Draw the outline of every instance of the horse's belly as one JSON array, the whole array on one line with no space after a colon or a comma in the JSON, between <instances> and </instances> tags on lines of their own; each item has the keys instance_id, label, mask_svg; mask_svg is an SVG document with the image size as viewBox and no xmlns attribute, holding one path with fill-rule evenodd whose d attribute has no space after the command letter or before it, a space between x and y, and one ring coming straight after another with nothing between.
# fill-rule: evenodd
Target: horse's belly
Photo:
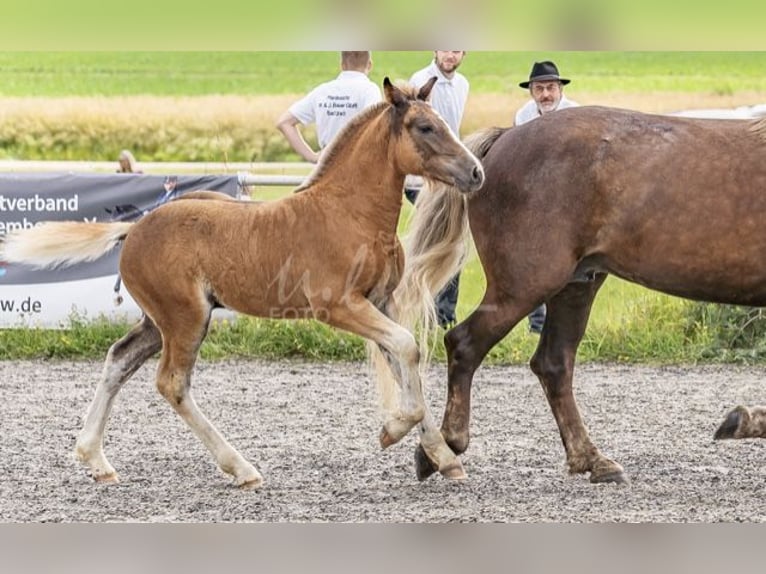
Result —
<instances>
[{"instance_id":1,"label":"horse's belly","mask_svg":"<svg viewBox=\"0 0 766 574\"><path fill-rule=\"evenodd\" d=\"M294 319L313 318L312 309L304 293L298 290L287 290L273 289L263 283L259 285L251 285L241 288L235 288L231 285L218 289L214 289L216 299L220 304L229 309L252 316L279 319Z\"/></svg>"},{"instance_id":2,"label":"horse's belly","mask_svg":"<svg viewBox=\"0 0 766 574\"><path fill-rule=\"evenodd\" d=\"M711 270L701 272L688 269L666 269L662 274L653 269L613 269L612 273L625 279L668 294L694 300L731 304L754 306L766 306L766 273L751 273L747 275L735 272L728 273L724 270Z\"/></svg>"}]
</instances>

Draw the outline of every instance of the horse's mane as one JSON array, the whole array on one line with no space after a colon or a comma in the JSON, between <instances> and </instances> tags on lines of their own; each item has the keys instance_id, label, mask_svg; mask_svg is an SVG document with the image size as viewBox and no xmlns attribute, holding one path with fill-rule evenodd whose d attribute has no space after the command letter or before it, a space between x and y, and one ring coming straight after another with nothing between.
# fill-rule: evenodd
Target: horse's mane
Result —
<instances>
[{"instance_id":1,"label":"horse's mane","mask_svg":"<svg viewBox=\"0 0 766 574\"><path fill-rule=\"evenodd\" d=\"M370 120L381 112L381 110L389 105L387 102L380 102L366 108L349 121L336 135L329 145L323 151L319 162L309 176L299 187L294 190L295 193L301 192L316 182L326 170L328 165L332 165L339 154L339 148L342 148L347 139L353 137L353 133L359 130L360 126L365 125Z\"/></svg>"},{"instance_id":2,"label":"horse's mane","mask_svg":"<svg viewBox=\"0 0 766 574\"><path fill-rule=\"evenodd\" d=\"M766 143L766 117L764 117L754 121L751 125L750 130L758 136Z\"/></svg>"},{"instance_id":3,"label":"horse's mane","mask_svg":"<svg viewBox=\"0 0 766 574\"><path fill-rule=\"evenodd\" d=\"M488 127L471 134L465 138L463 143L475 156L481 160L500 136L511 128L503 127Z\"/></svg>"},{"instance_id":4,"label":"horse's mane","mask_svg":"<svg viewBox=\"0 0 766 574\"><path fill-rule=\"evenodd\" d=\"M332 165L336 157L340 154L340 150L360 127L379 114L390 105L387 101L382 101L363 110L353 118L339 131L331 142L322 153L320 161L309 176L293 193L298 193L313 185L325 172L328 165ZM404 82L397 82L396 87L403 92L408 100L417 100L418 89Z\"/></svg>"}]
</instances>

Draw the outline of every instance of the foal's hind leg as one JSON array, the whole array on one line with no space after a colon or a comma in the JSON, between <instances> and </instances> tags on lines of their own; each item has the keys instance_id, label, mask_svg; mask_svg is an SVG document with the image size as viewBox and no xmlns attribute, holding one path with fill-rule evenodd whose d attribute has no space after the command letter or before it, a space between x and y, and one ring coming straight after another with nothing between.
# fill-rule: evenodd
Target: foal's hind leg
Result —
<instances>
[{"instance_id":1,"label":"foal's hind leg","mask_svg":"<svg viewBox=\"0 0 766 574\"><path fill-rule=\"evenodd\" d=\"M118 475L103 453L103 437L108 418L116 396L122 386L146 360L160 350L162 344L160 334L154 323L145 315L142 320L126 335L111 346L104 365L101 378L88 411L84 425L77 439L75 449L76 456L87 465L94 479L100 482L117 482Z\"/></svg>"},{"instance_id":2,"label":"foal's hind leg","mask_svg":"<svg viewBox=\"0 0 766 574\"><path fill-rule=\"evenodd\" d=\"M199 348L206 334L211 308L204 310L193 307L193 303L189 302L163 315L162 321L158 320L163 336L163 348L157 374L156 384L160 393L183 419L213 455L220 469L233 476L237 485L247 489L259 488L263 482L262 476L237 450L233 448L199 409L191 394L191 374Z\"/></svg>"},{"instance_id":3,"label":"foal's hind leg","mask_svg":"<svg viewBox=\"0 0 766 574\"><path fill-rule=\"evenodd\" d=\"M595 281L588 283L571 283L549 302L545 326L537 349L531 361L531 367L540 380L558 426L566 452L570 473L590 473L590 482L627 482L623 469L619 464L601 454L591 440L581 417L573 395L572 384L575 357L578 346L584 334L593 300L606 275L599 275Z\"/></svg>"}]
</instances>

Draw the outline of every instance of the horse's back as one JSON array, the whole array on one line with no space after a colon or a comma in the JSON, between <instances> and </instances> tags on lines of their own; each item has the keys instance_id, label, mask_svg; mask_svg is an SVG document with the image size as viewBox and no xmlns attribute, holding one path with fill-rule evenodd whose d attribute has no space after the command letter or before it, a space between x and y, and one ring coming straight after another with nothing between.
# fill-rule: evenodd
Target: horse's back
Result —
<instances>
[{"instance_id":1,"label":"horse's back","mask_svg":"<svg viewBox=\"0 0 766 574\"><path fill-rule=\"evenodd\" d=\"M471 220L478 247L487 249L498 237L512 236L514 243L549 252L548 259L572 262L589 258L598 262L597 269L616 274L659 290L687 297L751 304L766 304L766 227L766 138L756 122L681 118L599 107L583 107L563 110L506 131L484 157L486 185L470 202Z\"/></svg>"},{"instance_id":2,"label":"horse's back","mask_svg":"<svg viewBox=\"0 0 766 574\"><path fill-rule=\"evenodd\" d=\"M124 243L120 261L120 270L126 285L133 296L137 287L154 291L158 285L181 285L172 277L178 272L183 271L185 281L213 294L217 303L252 315L266 316L286 306L303 313L308 305L307 294L340 293L351 284L366 292L382 292L381 299L395 287L401 272L401 247L395 235L390 236L390 245L380 233L366 235L359 231L360 223L343 217L343 211L326 207L327 202L306 191L269 202L231 201L209 193L185 200L172 201L151 212L134 226ZM336 266L354 261L355 275L336 274ZM147 291L145 299L157 299ZM387 269L392 261L395 269Z\"/></svg>"}]
</instances>

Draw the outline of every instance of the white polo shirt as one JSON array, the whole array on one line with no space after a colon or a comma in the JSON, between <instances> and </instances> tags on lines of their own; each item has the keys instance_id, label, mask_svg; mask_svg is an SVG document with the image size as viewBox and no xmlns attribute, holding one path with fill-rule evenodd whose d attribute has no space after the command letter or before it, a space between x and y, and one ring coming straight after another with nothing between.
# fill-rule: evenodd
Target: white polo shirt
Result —
<instances>
[{"instance_id":1,"label":"white polo shirt","mask_svg":"<svg viewBox=\"0 0 766 574\"><path fill-rule=\"evenodd\" d=\"M518 110L515 116L515 125L518 126L533 120L541 116L537 104L534 99L530 99L527 103ZM579 104L566 98L566 96L562 94L560 102L555 111L567 108L578 107Z\"/></svg>"},{"instance_id":2,"label":"white polo shirt","mask_svg":"<svg viewBox=\"0 0 766 574\"><path fill-rule=\"evenodd\" d=\"M289 112L303 125L315 123L320 148L324 148L348 121L365 108L382 100L380 88L369 79L366 74L356 71L342 71L336 79L319 85L304 97L289 108Z\"/></svg>"},{"instance_id":3,"label":"white polo shirt","mask_svg":"<svg viewBox=\"0 0 766 574\"><path fill-rule=\"evenodd\" d=\"M432 90L430 98L432 107L441 115L456 136L460 137L459 131L469 91L469 81L461 74L456 71L451 79L446 78L433 60L430 65L425 68L414 73L410 79L410 84L420 88L431 78L435 75L438 79Z\"/></svg>"}]
</instances>

